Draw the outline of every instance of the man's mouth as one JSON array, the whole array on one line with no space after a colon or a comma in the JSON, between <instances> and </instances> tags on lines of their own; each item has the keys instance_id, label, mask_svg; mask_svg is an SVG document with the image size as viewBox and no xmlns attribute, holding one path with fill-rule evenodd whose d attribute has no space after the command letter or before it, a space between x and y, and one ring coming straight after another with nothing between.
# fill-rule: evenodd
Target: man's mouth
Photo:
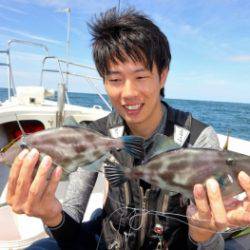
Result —
<instances>
[{"instance_id":1,"label":"man's mouth","mask_svg":"<svg viewBox=\"0 0 250 250\"><path fill-rule=\"evenodd\" d=\"M140 110L141 111L143 104L144 103L139 103L141 104L137 104L123 105L123 106L128 114L133 115L135 115L139 114Z\"/></svg>"},{"instance_id":2,"label":"man's mouth","mask_svg":"<svg viewBox=\"0 0 250 250\"><path fill-rule=\"evenodd\" d=\"M141 104L137 104L135 105L125 105L125 108L129 110L137 110L143 105Z\"/></svg>"}]
</instances>

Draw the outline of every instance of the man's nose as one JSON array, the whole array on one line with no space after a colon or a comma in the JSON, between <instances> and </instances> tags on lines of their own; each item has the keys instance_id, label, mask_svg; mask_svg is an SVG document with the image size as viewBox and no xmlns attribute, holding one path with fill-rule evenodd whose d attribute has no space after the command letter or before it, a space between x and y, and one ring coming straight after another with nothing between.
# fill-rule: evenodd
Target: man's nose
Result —
<instances>
[{"instance_id":1,"label":"man's nose","mask_svg":"<svg viewBox=\"0 0 250 250\"><path fill-rule=\"evenodd\" d=\"M137 97L138 95L138 89L135 82L134 82L130 80L126 80L124 84L123 90L122 92L122 96L125 98L130 98Z\"/></svg>"}]
</instances>

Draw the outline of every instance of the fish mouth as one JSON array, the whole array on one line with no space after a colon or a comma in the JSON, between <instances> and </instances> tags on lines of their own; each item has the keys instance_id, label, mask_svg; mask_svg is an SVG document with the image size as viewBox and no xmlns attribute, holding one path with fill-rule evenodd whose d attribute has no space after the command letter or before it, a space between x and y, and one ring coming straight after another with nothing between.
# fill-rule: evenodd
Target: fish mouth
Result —
<instances>
[{"instance_id":1,"label":"fish mouth","mask_svg":"<svg viewBox=\"0 0 250 250\"><path fill-rule=\"evenodd\" d=\"M3 152L0 152L0 163L4 164L5 163L5 159L4 154Z\"/></svg>"}]
</instances>

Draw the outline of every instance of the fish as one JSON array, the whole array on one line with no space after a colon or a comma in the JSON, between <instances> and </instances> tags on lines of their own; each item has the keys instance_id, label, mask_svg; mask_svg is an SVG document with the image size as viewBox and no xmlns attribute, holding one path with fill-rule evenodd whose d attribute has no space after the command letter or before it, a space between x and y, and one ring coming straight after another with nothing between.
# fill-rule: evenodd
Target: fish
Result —
<instances>
[{"instance_id":1,"label":"fish","mask_svg":"<svg viewBox=\"0 0 250 250\"><path fill-rule=\"evenodd\" d=\"M142 179L147 182L162 189L175 192L176 193L181 193L186 197L193 200L193 191L194 185L199 183L205 185L206 180L210 178L215 178L218 182L221 189L223 200L225 201L243 192L243 190L239 184L237 176L240 171L244 171L248 174L250 174L250 156L245 155L230 151L213 149L199 148L181 148L176 145L176 149L173 142L170 151L166 151L156 155L154 154L152 157L142 164L133 168L126 168L115 162L109 162L105 168L105 175L112 186L118 186L130 179Z\"/></svg>"},{"instance_id":2,"label":"fish","mask_svg":"<svg viewBox=\"0 0 250 250\"><path fill-rule=\"evenodd\" d=\"M62 176L62 180L65 180L70 173L75 171L80 166L90 171L98 171L101 164L92 164L90 169L87 168L88 165L96 161L100 161L105 160L105 158L111 150L124 150L128 153L136 158L141 158L144 154L143 146L144 140L142 137L134 136L130 135L121 137L116 139L105 136L93 130L83 126L61 126L63 127L49 129L40 131L30 134L24 134L17 140L4 147L0 151L0 163L11 167L12 164L16 156L25 148L31 149L35 148L39 151L41 156L48 155L52 158L53 164L55 166L61 166L63 171Z\"/></svg>"}]
</instances>

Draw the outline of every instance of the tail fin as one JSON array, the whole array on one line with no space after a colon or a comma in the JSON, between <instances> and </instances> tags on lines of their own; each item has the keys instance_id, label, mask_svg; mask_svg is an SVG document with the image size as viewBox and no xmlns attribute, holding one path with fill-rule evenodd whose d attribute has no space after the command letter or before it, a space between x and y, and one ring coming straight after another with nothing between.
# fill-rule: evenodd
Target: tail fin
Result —
<instances>
[{"instance_id":1,"label":"tail fin","mask_svg":"<svg viewBox=\"0 0 250 250\"><path fill-rule=\"evenodd\" d=\"M123 170L122 166L116 163L109 161L108 160L106 165L105 163L105 176L111 185L111 186L116 187L121 185L127 181L128 179L125 175L124 168Z\"/></svg>"},{"instance_id":2,"label":"tail fin","mask_svg":"<svg viewBox=\"0 0 250 250\"><path fill-rule=\"evenodd\" d=\"M124 150L134 157L138 159L143 159L143 158L145 154L143 145L144 143L144 138L136 136L124 136L120 138L123 141L124 145Z\"/></svg>"}]
</instances>

